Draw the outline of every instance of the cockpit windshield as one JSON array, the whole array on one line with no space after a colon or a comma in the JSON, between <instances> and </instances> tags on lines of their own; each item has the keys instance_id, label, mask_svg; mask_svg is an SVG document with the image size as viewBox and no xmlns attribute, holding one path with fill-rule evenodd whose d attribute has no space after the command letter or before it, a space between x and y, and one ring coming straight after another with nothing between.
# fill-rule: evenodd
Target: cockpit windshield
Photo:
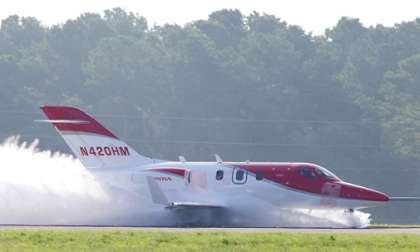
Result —
<instances>
[{"instance_id":1,"label":"cockpit windshield","mask_svg":"<svg viewBox=\"0 0 420 252\"><path fill-rule=\"evenodd\" d=\"M329 171L325 168L320 166L317 166L315 169L316 172L320 175L324 177L329 179L340 180L336 175Z\"/></svg>"}]
</instances>

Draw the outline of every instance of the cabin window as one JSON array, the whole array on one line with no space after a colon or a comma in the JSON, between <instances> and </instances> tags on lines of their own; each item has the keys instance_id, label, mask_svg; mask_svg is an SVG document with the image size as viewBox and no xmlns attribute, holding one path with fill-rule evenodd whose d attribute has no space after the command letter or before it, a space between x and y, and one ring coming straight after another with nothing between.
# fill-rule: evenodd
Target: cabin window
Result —
<instances>
[{"instance_id":1,"label":"cabin window","mask_svg":"<svg viewBox=\"0 0 420 252\"><path fill-rule=\"evenodd\" d=\"M237 170L235 177L236 181L240 181L244 180L244 176L245 172L242 170Z\"/></svg>"},{"instance_id":2,"label":"cabin window","mask_svg":"<svg viewBox=\"0 0 420 252\"><path fill-rule=\"evenodd\" d=\"M335 180L339 180L339 178L331 172L326 169L322 167L319 166L315 168L315 172L325 178Z\"/></svg>"},{"instance_id":3,"label":"cabin window","mask_svg":"<svg viewBox=\"0 0 420 252\"><path fill-rule=\"evenodd\" d=\"M223 179L224 171L222 170L217 170L216 175L216 180L222 180Z\"/></svg>"},{"instance_id":4,"label":"cabin window","mask_svg":"<svg viewBox=\"0 0 420 252\"><path fill-rule=\"evenodd\" d=\"M315 172L311 169L307 167L302 167L301 169L300 167L299 173L301 176L311 178L315 178L316 176Z\"/></svg>"},{"instance_id":5,"label":"cabin window","mask_svg":"<svg viewBox=\"0 0 420 252\"><path fill-rule=\"evenodd\" d=\"M263 172L256 172L256 180L263 180L264 176Z\"/></svg>"},{"instance_id":6,"label":"cabin window","mask_svg":"<svg viewBox=\"0 0 420 252\"><path fill-rule=\"evenodd\" d=\"M232 182L235 184L245 184L247 180L247 171L243 170L239 168L235 168L233 171L232 176Z\"/></svg>"}]
</instances>

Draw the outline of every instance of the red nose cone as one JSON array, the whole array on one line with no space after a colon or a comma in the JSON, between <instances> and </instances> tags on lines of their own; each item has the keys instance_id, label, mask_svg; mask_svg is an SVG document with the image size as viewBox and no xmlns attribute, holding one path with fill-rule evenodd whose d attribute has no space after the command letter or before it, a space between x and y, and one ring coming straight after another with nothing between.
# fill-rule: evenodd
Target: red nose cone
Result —
<instances>
[{"instance_id":1,"label":"red nose cone","mask_svg":"<svg viewBox=\"0 0 420 252\"><path fill-rule=\"evenodd\" d=\"M342 182L342 186L341 190L340 197L344 198L360 200L373 201L379 201L383 202L385 201L389 201L389 196L381 192L371 189L360 186Z\"/></svg>"}]
</instances>

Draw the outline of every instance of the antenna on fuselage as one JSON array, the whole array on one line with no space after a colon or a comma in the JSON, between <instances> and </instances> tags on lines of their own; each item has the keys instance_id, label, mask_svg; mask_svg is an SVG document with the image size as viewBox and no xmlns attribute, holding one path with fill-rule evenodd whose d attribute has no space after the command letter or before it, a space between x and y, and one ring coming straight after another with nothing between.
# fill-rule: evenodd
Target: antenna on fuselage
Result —
<instances>
[{"instance_id":1,"label":"antenna on fuselage","mask_svg":"<svg viewBox=\"0 0 420 252\"><path fill-rule=\"evenodd\" d=\"M223 163L223 161L221 157L217 154L214 154L215 158L217 163L219 164Z\"/></svg>"},{"instance_id":2,"label":"antenna on fuselage","mask_svg":"<svg viewBox=\"0 0 420 252\"><path fill-rule=\"evenodd\" d=\"M185 163L187 161L185 157L183 156L179 156L179 161L183 163Z\"/></svg>"}]
</instances>

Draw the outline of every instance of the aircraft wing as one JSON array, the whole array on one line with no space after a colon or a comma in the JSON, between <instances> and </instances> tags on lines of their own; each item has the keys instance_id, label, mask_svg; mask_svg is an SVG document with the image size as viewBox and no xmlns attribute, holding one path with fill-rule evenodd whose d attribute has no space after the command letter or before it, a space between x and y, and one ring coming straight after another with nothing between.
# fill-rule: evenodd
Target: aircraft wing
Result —
<instances>
[{"instance_id":1,"label":"aircraft wing","mask_svg":"<svg viewBox=\"0 0 420 252\"><path fill-rule=\"evenodd\" d=\"M151 196L154 203L163 205L168 209L207 209L218 208L222 208L225 206L214 204L210 204L202 202L180 202L172 201L168 200L153 177L147 176L147 181Z\"/></svg>"},{"instance_id":2,"label":"aircraft wing","mask_svg":"<svg viewBox=\"0 0 420 252\"><path fill-rule=\"evenodd\" d=\"M210 208L223 208L223 206L219 205L205 204L197 202L170 202L169 205L166 206L166 208L171 209L193 209Z\"/></svg>"}]
</instances>

